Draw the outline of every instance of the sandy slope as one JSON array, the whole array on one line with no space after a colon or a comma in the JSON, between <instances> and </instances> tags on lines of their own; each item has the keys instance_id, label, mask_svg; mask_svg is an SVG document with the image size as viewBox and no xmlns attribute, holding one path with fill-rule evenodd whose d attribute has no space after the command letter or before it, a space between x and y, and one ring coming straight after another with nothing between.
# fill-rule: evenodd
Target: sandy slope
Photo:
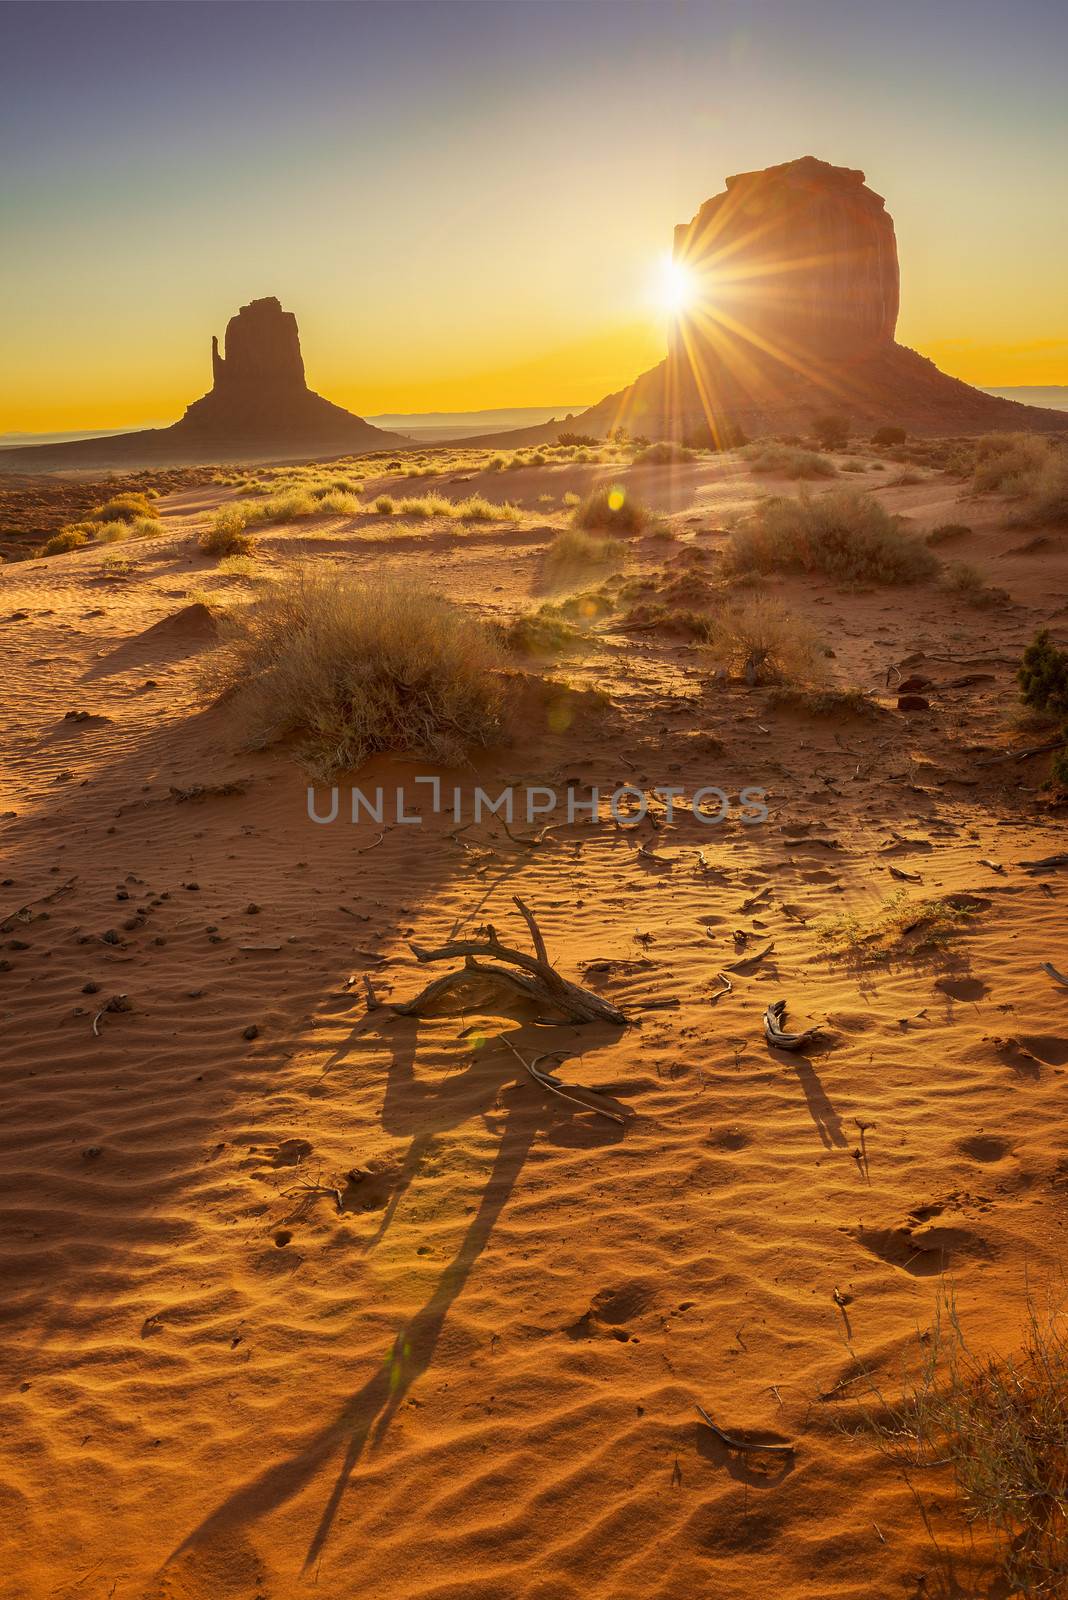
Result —
<instances>
[{"instance_id":1,"label":"sandy slope","mask_svg":"<svg viewBox=\"0 0 1068 1600\"><path fill-rule=\"evenodd\" d=\"M1047 959L1065 968L1063 874L1019 865L1063 848L1063 822L1037 803L1043 765L995 759L1012 736L1012 663L1041 618L1065 626L1068 568L1060 536L1028 554L998 501L957 505L959 487L940 477L879 494L927 528L953 513L976 530L957 550L1008 590L1014 604L976 613L932 587L851 595L802 579L778 587L812 607L843 683L880 688L888 666L920 652L937 686L929 715L827 720L774 709L765 690L709 690L693 648L653 633L602 632L556 675L609 690L611 710L545 720L456 782L644 783L767 787L773 809L765 827L645 824L636 835L577 819L531 849L490 822L457 835L448 816L413 829L308 822L303 773L285 753L242 754L233 707L209 705L197 678L212 626L185 606L232 603L248 586L214 574L190 543L219 490L192 490L163 503L168 535L134 547L135 575L109 578L96 551L6 567L0 577L7 688L2 726L4 1099L2 1172L4 1600L53 1595L130 1600L281 1600L304 1593L409 1600L814 1596L859 1600L940 1593L940 1570L902 1475L851 1433L861 1364L887 1380L932 1316L944 1270L978 1344L1010 1347L1028 1279L1040 1285L1063 1258L1068 1186L1063 1130L1068 998L1038 968ZM517 530L319 521L262 535L266 565L303 553L413 574L495 615L538 594L538 559L576 470L535 469L444 491L505 493L538 512ZM549 1028L492 1005L417 1023L363 1010L361 974L396 998L424 982L406 946L490 919L520 938L515 892L537 909L559 967L611 997L635 1019L629 1030ZM815 922L846 909L870 915L897 887L888 866L921 874L916 897L970 891L980 909L943 950L909 944L884 961L830 951ZM756 492L743 469L708 464L642 479L688 540L716 549L722 515ZM564 1078L600 1088L628 1117L625 1128L548 1099L522 1076L502 1036L527 1056L559 1049ZM759 1016L780 995L794 1017L825 1022L825 1042L793 1058L767 1049ZM792 1462L733 1455L697 1421L695 1401L725 1427L797 1442ZM973 1560L941 1513L949 1487L937 1474L917 1487L954 1560L960 1595L983 1592ZM678 548L646 542L639 562L663 566ZM421 769L382 762L363 788ZM732 965L734 992L714 1003L715 972Z\"/></svg>"}]
</instances>

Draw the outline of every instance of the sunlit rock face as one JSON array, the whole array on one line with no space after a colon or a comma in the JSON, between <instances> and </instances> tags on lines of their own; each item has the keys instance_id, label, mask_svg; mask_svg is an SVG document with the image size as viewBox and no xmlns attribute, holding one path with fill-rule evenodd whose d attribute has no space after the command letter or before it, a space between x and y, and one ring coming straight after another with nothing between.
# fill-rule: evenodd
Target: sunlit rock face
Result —
<instances>
[{"instance_id":1,"label":"sunlit rock face","mask_svg":"<svg viewBox=\"0 0 1068 1600\"><path fill-rule=\"evenodd\" d=\"M806 157L777 166L727 178L725 191L706 202L691 222L675 229L674 257L692 280L693 298L675 325L671 353L690 352L691 360L703 350L739 340L752 344L754 357L770 355L788 363L864 360L893 342L899 304L899 274L894 226L882 199L865 185L864 173Z\"/></svg>"},{"instance_id":2,"label":"sunlit rock face","mask_svg":"<svg viewBox=\"0 0 1068 1600\"><path fill-rule=\"evenodd\" d=\"M285 311L276 297L255 300L243 307L227 324L224 342L224 356L220 356L217 337L212 339L213 389L232 394L246 387L261 388L265 386L301 391L307 390L296 319L293 313Z\"/></svg>"}]
</instances>

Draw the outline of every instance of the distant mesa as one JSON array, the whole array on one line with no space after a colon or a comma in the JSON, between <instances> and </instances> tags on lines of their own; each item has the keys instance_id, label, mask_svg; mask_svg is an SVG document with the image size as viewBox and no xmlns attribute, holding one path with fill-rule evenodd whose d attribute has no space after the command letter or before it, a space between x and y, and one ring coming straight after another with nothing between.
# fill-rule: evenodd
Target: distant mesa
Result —
<instances>
[{"instance_id":1,"label":"distant mesa","mask_svg":"<svg viewBox=\"0 0 1068 1600\"><path fill-rule=\"evenodd\" d=\"M899 300L899 268L894 224L882 198L865 185L865 173L808 157L728 178L724 192L707 201L692 220L675 228L673 258L692 286L685 306L673 324L666 361L570 421L568 429L602 436L621 426L653 438L716 439L810 430L814 415L833 412L847 416L857 432L890 423L927 436L1009 429L1049 431L1068 429L1068 415L987 394L943 373L928 359L895 342ZM548 441L560 424L512 435L512 443Z\"/></svg>"},{"instance_id":2,"label":"distant mesa","mask_svg":"<svg viewBox=\"0 0 1068 1600\"><path fill-rule=\"evenodd\" d=\"M190 465L303 458L389 449L407 443L402 435L379 429L307 388L296 317L271 296L244 305L226 326L223 354L212 337L212 390L189 406L179 422L170 427L0 452L0 470L41 471L82 467Z\"/></svg>"}]
</instances>

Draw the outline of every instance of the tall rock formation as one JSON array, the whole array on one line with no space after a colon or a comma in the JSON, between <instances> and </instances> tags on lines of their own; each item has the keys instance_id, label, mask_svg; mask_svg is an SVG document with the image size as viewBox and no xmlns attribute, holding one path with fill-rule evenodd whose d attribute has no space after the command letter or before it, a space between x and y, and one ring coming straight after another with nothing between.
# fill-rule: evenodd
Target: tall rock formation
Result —
<instances>
[{"instance_id":1,"label":"tall rock formation","mask_svg":"<svg viewBox=\"0 0 1068 1600\"><path fill-rule=\"evenodd\" d=\"M894 342L900 293L895 228L881 197L866 186L864 173L808 157L726 179L725 191L706 202L692 220L675 229L674 259L691 281L693 295L673 325L666 361L565 424L568 429L604 436L619 426L651 437L729 443L740 434L807 433L815 416L833 411L848 416L858 433L883 424L901 425L917 435L973 434L996 429L1055 431L1068 429L1068 414L990 396L942 373L930 360ZM539 443L555 438L559 423L467 443Z\"/></svg>"},{"instance_id":2,"label":"tall rock formation","mask_svg":"<svg viewBox=\"0 0 1068 1600\"><path fill-rule=\"evenodd\" d=\"M675 323L670 351L677 356L682 346L699 346L713 339L718 325L739 330L758 348L787 359L846 361L870 355L893 342L899 306L899 273L894 227L882 198L865 186L865 173L808 158L728 178L724 192L705 203L691 222L675 228L673 258L694 282L696 294Z\"/></svg>"},{"instance_id":3,"label":"tall rock formation","mask_svg":"<svg viewBox=\"0 0 1068 1600\"><path fill-rule=\"evenodd\" d=\"M244 305L226 326L222 356L215 336L211 341L213 389L189 406L181 420L171 427L61 444L0 451L0 470L41 471L80 467L187 465L293 459L391 449L411 443L401 435L380 430L307 388L296 318L273 296Z\"/></svg>"}]
</instances>

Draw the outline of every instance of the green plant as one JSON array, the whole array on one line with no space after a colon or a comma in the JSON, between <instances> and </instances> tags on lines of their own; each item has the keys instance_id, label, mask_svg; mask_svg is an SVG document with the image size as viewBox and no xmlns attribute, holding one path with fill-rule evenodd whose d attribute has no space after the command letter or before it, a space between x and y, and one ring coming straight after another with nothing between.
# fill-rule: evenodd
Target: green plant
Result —
<instances>
[{"instance_id":1,"label":"green plant","mask_svg":"<svg viewBox=\"0 0 1068 1600\"><path fill-rule=\"evenodd\" d=\"M251 745L261 748L288 734L301 737L307 763L324 777L356 768L375 752L424 755L450 765L462 759L470 745L488 745L499 735L502 689L498 670L504 660L489 628L446 599L397 582L364 581L354 576L304 568L288 576L232 621L232 633L216 653L210 677L217 687L238 691Z\"/></svg>"},{"instance_id":2,"label":"green plant","mask_svg":"<svg viewBox=\"0 0 1068 1600\"><path fill-rule=\"evenodd\" d=\"M1068 716L1068 653L1056 647L1047 629L1041 629L1025 649L1017 676L1022 701L1032 709L1057 716Z\"/></svg>"},{"instance_id":3,"label":"green plant","mask_svg":"<svg viewBox=\"0 0 1068 1600\"><path fill-rule=\"evenodd\" d=\"M933 575L939 564L932 552L905 533L900 522L877 501L861 493L843 488L815 498L771 498L759 503L731 535L730 558L736 570L774 571L793 568L823 572L837 581L851 584L872 583L891 584L915 582Z\"/></svg>"},{"instance_id":4,"label":"green plant","mask_svg":"<svg viewBox=\"0 0 1068 1600\"><path fill-rule=\"evenodd\" d=\"M564 446L579 446L597 448L601 442L596 436L564 430L557 434L557 444Z\"/></svg>"}]
</instances>

